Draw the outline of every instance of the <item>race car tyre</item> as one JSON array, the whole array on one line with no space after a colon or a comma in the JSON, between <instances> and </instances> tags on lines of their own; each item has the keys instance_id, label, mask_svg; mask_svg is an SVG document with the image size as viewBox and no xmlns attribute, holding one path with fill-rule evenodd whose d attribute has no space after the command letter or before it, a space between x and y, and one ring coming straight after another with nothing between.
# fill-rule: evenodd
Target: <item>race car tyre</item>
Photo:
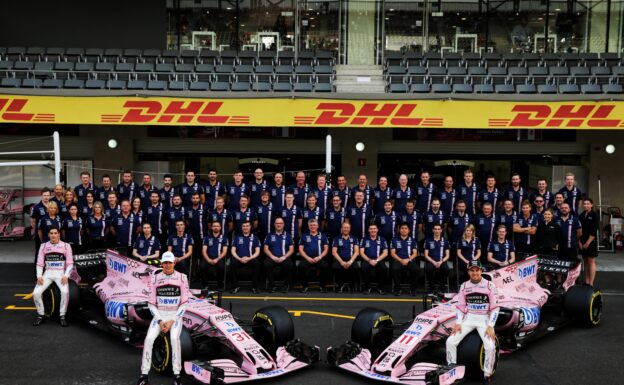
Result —
<instances>
[{"instance_id":1,"label":"race car tyre","mask_svg":"<svg viewBox=\"0 0 624 385\"><path fill-rule=\"evenodd\" d=\"M166 373L168 374L172 372L172 347L169 333L164 334L162 333L155 339L152 352L152 368L159 373ZM196 347L189 330L183 327L180 334L180 346L182 367L184 362L194 359L196 355Z\"/></svg>"},{"instance_id":2,"label":"race car tyre","mask_svg":"<svg viewBox=\"0 0 624 385\"><path fill-rule=\"evenodd\" d=\"M351 334L351 340L358 343L363 348L368 349L373 357L376 357L384 351L391 343L393 339L393 328L394 324L391 315L386 311L374 308L363 308L357 315L352 325Z\"/></svg>"},{"instance_id":3,"label":"race car tyre","mask_svg":"<svg viewBox=\"0 0 624 385\"><path fill-rule=\"evenodd\" d=\"M475 329L474 331L468 334L460 343L457 350L457 365L464 365L466 369L466 377L475 380L479 380L483 378L484 374L483 369L483 365L485 357L485 351L481 337ZM496 351L492 375L495 373L499 358L499 343L497 337L496 344Z\"/></svg>"},{"instance_id":4,"label":"race car tyre","mask_svg":"<svg viewBox=\"0 0 624 385\"><path fill-rule=\"evenodd\" d=\"M285 346L287 342L293 340L295 335L294 330L294 323L290 315L287 310L280 306L269 306L260 309L255 312L252 318L253 326L252 325L253 338L272 355L275 355L277 348L281 346Z\"/></svg>"},{"instance_id":5,"label":"race car tyre","mask_svg":"<svg viewBox=\"0 0 624 385\"><path fill-rule=\"evenodd\" d=\"M565 293L564 300L564 308L567 316L573 320L578 324L585 327L594 327L600 322L602 313L603 301L601 292L590 286L582 285L574 285Z\"/></svg>"},{"instance_id":6,"label":"race car tyre","mask_svg":"<svg viewBox=\"0 0 624 385\"><path fill-rule=\"evenodd\" d=\"M42 295L42 299L44 304L45 314L47 317L58 320L61 300L61 293L56 284L52 284ZM79 309L80 303L80 290L76 282L70 279L68 282L69 288L69 298L67 312L67 317L71 317Z\"/></svg>"}]
</instances>

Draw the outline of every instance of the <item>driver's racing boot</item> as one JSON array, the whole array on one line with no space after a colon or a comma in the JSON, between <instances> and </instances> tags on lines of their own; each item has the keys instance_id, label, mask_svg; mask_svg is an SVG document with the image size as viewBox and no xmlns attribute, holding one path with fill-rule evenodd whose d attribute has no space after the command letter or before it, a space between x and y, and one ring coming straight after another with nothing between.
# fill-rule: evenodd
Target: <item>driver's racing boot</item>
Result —
<instances>
[{"instance_id":1,"label":"driver's racing boot","mask_svg":"<svg viewBox=\"0 0 624 385\"><path fill-rule=\"evenodd\" d=\"M180 385L182 384L181 380L181 376L178 374L176 375L174 375L173 385Z\"/></svg>"},{"instance_id":2,"label":"driver's racing boot","mask_svg":"<svg viewBox=\"0 0 624 385\"><path fill-rule=\"evenodd\" d=\"M39 326L44 323L45 323L45 317L42 315L37 315L37 316L34 321L32 325L33 326Z\"/></svg>"},{"instance_id":3,"label":"driver's racing boot","mask_svg":"<svg viewBox=\"0 0 624 385\"><path fill-rule=\"evenodd\" d=\"M149 385L148 376L142 374L139 378L137 385Z\"/></svg>"}]
</instances>

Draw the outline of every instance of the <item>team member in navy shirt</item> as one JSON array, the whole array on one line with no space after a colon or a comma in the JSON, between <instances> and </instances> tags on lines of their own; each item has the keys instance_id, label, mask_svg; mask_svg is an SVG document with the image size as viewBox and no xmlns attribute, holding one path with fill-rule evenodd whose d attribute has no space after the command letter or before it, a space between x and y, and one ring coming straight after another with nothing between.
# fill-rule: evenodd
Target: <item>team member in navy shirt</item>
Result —
<instances>
[{"instance_id":1,"label":"team member in navy shirt","mask_svg":"<svg viewBox=\"0 0 624 385\"><path fill-rule=\"evenodd\" d=\"M65 188L61 183L55 185L54 190L50 192L51 196L50 200L56 202L58 206L63 205L64 201Z\"/></svg>"},{"instance_id":2,"label":"team member in navy shirt","mask_svg":"<svg viewBox=\"0 0 624 385\"><path fill-rule=\"evenodd\" d=\"M142 224L142 233L137 238L134 243L132 255L142 261L150 263L153 262L157 262L160 255L161 246L159 240L152 233L152 227L148 222Z\"/></svg>"},{"instance_id":3,"label":"team member in navy shirt","mask_svg":"<svg viewBox=\"0 0 624 385\"><path fill-rule=\"evenodd\" d=\"M39 233L38 228L39 223L40 219L46 215L48 211L48 204L50 200L51 191L46 187L41 190L41 198L40 202L34 205L31 210L30 217L31 226L33 237L35 241L35 262L38 255L39 249L42 242L42 238Z\"/></svg>"},{"instance_id":4,"label":"team member in navy shirt","mask_svg":"<svg viewBox=\"0 0 624 385\"><path fill-rule=\"evenodd\" d=\"M221 228L222 233L228 236L230 227L231 220L232 220L230 211L225 207L225 198L221 196L216 198L216 205L215 209L209 212L209 222L220 222Z\"/></svg>"},{"instance_id":5,"label":"team member in navy shirt","mask_svg":"<svg viewBox=\"0 0 624 385\"><path fill-rule=\"evenodd\" d=\"M257 168L254 172L254 181L250 182L248 186L249 195L250 201L250 207L254 209L261 204L261 195L264 191L268 191L270 186L268 182L264 178L264 174L262 168Z\"/></svg>"},{"instance_id":6,"label":"team member in navy shirt","mask_svg":"<svg viewBox=\"0 0 624 385\"><path fill-rule=\"evenodd\" d=\"M207 218L209 212L201 202L200 197L198 193L193 193L191 197L191 206L187 208L186 215L186 221L188 225L188 231L193 238L193 242L196 246L193 250L193 260L192 265L194 270L193 275L199 277L199 266L202 259L201 251L202 251L200 246L207 232Z\"/></svg>"},{"instance_id":7,"label":"team member in navy shirt","mask_svg":"<svg viewBox=\"0 0 624 385\"><path fill-rule=\"evenodd\" d=\"M194 170L188 170L185 175L186 181L178 186L177 190L182 198L182 205L185 207L190 207L192 204L192 196L194 193L198 193L202 204L205 202L205 198L204 189L202 185L195 181L196 176Z\"/></svg>"},{"instance_id":8,"label":"team member in navy shirt","mask_svg":"<svg viewBox=\"0 0 624 385\"><path fill-rule=\"evenodd\" d=\"M398 181L398 186L394 189L393 193L394 199L395 204L394 205L396 211L401 214L405 213L406 208L407 200L415 198L415 193L413 189L407 185L408 181L406 174L400 174Z\"/></svg>"},{"instance_id":9,"label":"team member in navy shirt","mask_svg":"<svg viewBox=\"0 0 624 385\"><path fill-rule=\"evenodd\" d=\"M176 190L172 183L172 179L171 175L167 174L163 176L163 188L159 189L160 201L163 205L165 211L169 209L173 204L173 198L176 194Z\"/></svg>"},{"instance_id":10,"label":"team member in navy shirt","mask_svg":"<svg viewBox=\"0 0 624 385\"><path fill-rule=\"evenodd\" d=\"M95 195L92 191L87 191L85 197L85 202L81 207L79 214L83 219L84 220L86 220L92 213L93 206L95 202Z\"/></svg>"},{"instance_id":11,"label":"team member in navy shirt","mask_svg":"<svg viewBox=\"0 0 624 385\"><path fill-rule=\"evenodd\" d=\"M357 274L357 266L355 262L359 254L359 243L357 238L351 234L351 225L346 222L342 224L341 236L334 238L332 245L332 255L335 260L333 264L333 268L337 282L340 287L339 292L342 293L351 289L355 289L355 278ZM358 194L362 194L360 191Z\"/></svg>"},{"instance_id":12,"label":"team member in navy shirt","mask_svg":"<svg viewBox=\"0 0 624 385\"><path fill-rule=\"evenodd\" d=\"M244 195L248 195L249 191L248 187L243 181L243 176L242 171L236 170L233 175L233 182L227 184L226 189L226 194L228 199L227 208L230 210L235 210L239 208L239 203L240 197Z\"/></svg>"},{"instance_id":13,"label":"team member in navy shirt","mask_svg":"<svg viewBox=\"0 0 624 385\"><path fill-rule=\"evenodd\" d=\"M534 207L532 210L532 213L535 214L538 221L538 223L544 220L544 212L548 209L545 205L545 198L540 196L536 196L533 201Z\"/></svg>"},{"instance_id":14,"label":"team member in navy shirt","mask_svg":"<svg viewBox=\"0 0 624 385\"><path fill-rule=\"evenodd\" d=\"M384 205L384 210L382 213L378 213L375 218L376 228L384 239L392 239L396 236L398 225L401 220L401 216L397 212L393 210L393 203L391 200L387 200Z\"/></svg>"},{"instance_id":15,"label":"team member in navy shirt","mask_svg":"<svg viewBox=\"0 0 624 385\"><path fill-rule=\"evenodd\" d=\"M533 191L529 194L529 201L533 204L535 204L535 200L539 197L543 198L544 203L545 203L544 207L550 207L554 202L554 196L552 192L548 190L546 180L542 178L537 180L537 190Z\"/></svg>"},{"instance_id":16,"label":"team member in navy shirt","mask_svg":"<svg viewBox=\"0 0 624 385\"><path fill-rule=\"evenodd\" d=\"M122 175L122 183L117 185L117 190L120 201L126 200L131 201L137 194L139 187L133 180L132 171L124 171Z\"/></svg>"},{"instance_id":17,"label":"team member in navy shirt","mask_svg":"<svg viewBox=\"0 0 624 385\"><path fill-rule=\"evenodd\" d=\"M106 174L102 176L102 186L96 190L96 201L102 202L102 204L106 204L108 197L109 192L115 192L115 188L112 184L112 181L110 175Z\"/></svg>"},{"instance_id":18,"label":"team member in navy shirt","mask_svg":"<svg viewBox=\"0 0 624 385\"><path fill-rule=\"evenodd\" d=\"M458 266L457 271L459 275L458 282L465 282L467 275L467 268L470 262L474 260L479 260L481 256L481 251L482 247L479 239L475 235L475 227L471 224L464 229L464 232L460 240L458 241L456 246L458 262Z\"/></svg>"},{"instance_id":19,"label":"team member in navy shirt","mask_svg":"<svg viewBox=\"0 0 624 385\"><path fill-rule=\"evenodd\" d=\"M269 188L270 196L271 201L275 210L281 210L285 203L285 196L287 189L283 182L283 175L280 173L276 173L274 176L274 184Z\"/></svg>"},{"instance_id":20,"label":"team member in navy shirt","mask_svg":"<svg viewBox=\"0 0 624 385\"><path fill-rule=\"evenodd\" d=\"M455 206L458 199L458 195L457 190L453 187L454 182L452 176L446 176L444 180L444 188L439 191L439 196L441 204L441 209L449 218L455 209Z\"/></svg>"},{"instance_id":21,"label":"team member in navy shirt","mask_svg":"<svg viewBox=\"0 0 624 385\"><path fill-rule=\"evenodd\" d=\"M386 240L379 235L378 225L373 223L368 226L368 234L360 243L360 256L362 260L361 267L361 273L364 285L362 291L366 294L370 294L371 290L371 274L374 269L375 272L378 294L384 294L384 287L386 285L388 274L388 270L384 261L388 255L388 248Z\"/></svg>"},{"instance_id":22,"label":"team member in navy shirt","mask_svg":"<svg viewBox=\"0 0 624 385\"><path fill-rule=\"evenodd\" d=\"M308 289L308 277L311 269L314 268L320 270L320 292L326 293L326 286L329 282L330 265L326 257L329 250L328 240L326 236L318 231L319 227L319 223L315 218L308 221L309 232L303 234L299 244L299 253L302 258L298 267L299 279L302 285L301 293L307 293Z\"/></svg>"},{"instance_id":23,"label":"team member in navy shirt","mask_svg":"<svg viewBox=\"0 0 624 385\"><path fill-rule=\"evenodd\" d=\"M277 217L274 221L275 230L267 235L265 239L263 248L265 256L264 264L270 289L273 293L277 292L277 288L275 284L275 268L280 268L284 279L284 285L281 292L287 293L292 283L294 265L291 257L294 253L294 246L293 241L290 235L284 231L284 222L283 218Z\"/></svg>"},{"instance_id":24,"label":"team member in navy shirt","mask_svg":"<svg viewBox=\"0 0 624 385\"><path fill-rule=\"evenodd\" d=\"M258 222L255 210L251 209L248 205L249 205L249 198L245 195L240 197L239 202L239 208L232 211L232 222L234 234L238 235L242 234L242 224L246 222L250 223L252 227L252 231L255 231L257 228Z\"/></svg>"},{"instance_id":25,"label":"team member in navy shirt","mask_svg":"<svg viewBox=\"0 0 624 385\"><path fill-rule=\"evenodd\" d=\"M346 209L343 207L340 195L334 195L332 198L332 207L328 209L325 216L326 220L325 233L328 237L330 241L334 238L340 235L341 231L342 225L345 221L346 215Z\"/></svg>"},{"instance_id":26,"label":"team member in navy shirt","mask_svg":"<svg viewBox=\"0 0 624 385\"><path fill-rule=\"evenodd\" d=\"M409 235L418 241L419 234L422 230L423 224L423 218L422 214L415 210L415 201L410 198L407 202L405 207L405 211L401 215L401 222L407 224L409 229Z\"/></svg>"},{"instance_id":27,"label":"team member in navy shirt","mask_svg":"<svg viewBox=\"0 0 624 385\"><path fill-rule=\"evenodd\" d=\"M450 246L450 254L453 262L456 263L456 252L457 242L460 240L464 233L465 228L473 222L474 217L466 211L466 205L463 200L459 200L456 205L456 210L452 214L449 220L449 236L448 238Z\"/></svg>"},{"instance_id":28,"label":"team member in navy shirt","mask_svg":"<svg viewBox=\"0 0 624 385\"><path fill-rule=\"evenodd\" d=\"M473 181L473 173L471 169L466 169L464 172L464 182L458 186L458 199L462 199L466 204L466 211L472 215L476 215L477 209L476 205L479 191L477 184Z\"/></svg>"},{"instance_id":29,"label":"team member in navy shirt","mask_svg":"<svg viewBox=\"0 0 624 385\"><path fill-rule=\"evenodd\" d=\"M518 214L516 210L514 210L514 205L510 199L505 199L503 202L503 210L499 216L499 223L505 225L506 229L507 239L514 243L513 225L517 222ZM520 208L520 206L517 207Z\"/></svg>"},{"instance_id":30,"label":"team member in navy shirt","mask_svg":"<svg viewBox=\"0 0 624 385\"><path fill-rule=\"evenodd\" d=\"M203 239L202 254L202 260L200 266L202 287L207 288L208 286L208 279L212 271L216 274L217 286L217 290L224 290L225 258L227 254L229 245L227 236L223 234L221 222L217 221L211 222L211 228L209 234Z\"/></svg>"},{"instance_id":31,"label":"team member in navy shirt","mask_svg":"<svg viewBox=\"0 0 624 385\"><path fill-rule=\"evenodd\" d=\"M181 196L176 194L173 198L172 202L173 204L170 208L166 210L165 221L167 229L166 230L167 234L170 235L175 234L176 228L176 222L179 220L186 220L186 213L187 209L182 206L182 200Z\"/></svg>"},{"instance_id":32,"label":"team member in navy shirt","mask_svg":"<svg viewBox=\"0 0 624 385\"><path fill-rule=\"evenodd\" d=\"M486 179L486 187L480 191L478 199L478 209L482 212L483 205L487 202L491 204L495 213L498 208L498 205L501 198L501 194L496 186L496 180L494 176L490 175Z\"/></svg>"},{"instance_id":33,"label":"team member in navy shirt","mask_svg":"<svg viewBox=\"0 0 624 385\"><path fill-rule=\"evenodd\" d=\"M110 192L107 199L108 202L105 204L104 211L105 218L107 222L107 225L111 231L108 232L107 237L107 242L110 247L116 247L116 241L114 232L112 228L114 224L116 219L121 213L121 207L118 203L118 198L116 192Z\"/></svg>"},{"instance_id":34,"label":"team member in navy shirt","mask_svg":"<svg viewBox=\"0 0 624 385\"><path fill-rule=\"evenodd\" d=\"M302 233L306 233L309 232L308 222L313 219L319 223L320 228L323 228L324 220L324 210L317 203L317 197L313 194L309 194L307 201L307 205L302 211Z\"/></svg>"},{"instance_id":35,"label":"team member in navy shirt","mask_svg":"<svg viewBox=\"0 0 624 385\"><path fill-rule=\"evenodd\" d=\"M399 227L399 235L392 240L390 248L390 254L393 260L391 262L391 273L395 288L394 293L397 296L401 294L401 271L407 271L409 275L409 280L411 287L411 292L415 294L418 272L418 267L416 259L418 255L418 245L416 240L409 235L409 228L406 223L402 223Z\"/></svg>"},{"instance_id":36,"label":"team member in navy shirt","mask_svg":"<svg viewBox=\"0 0 624 385\"><path fill-rule=\"evenodd\" d=\"M440 286L443 286L448 276L448 268L447 261L450 256L450 246L448 240L442 236L442 225L436 223L433 227L433 237L429 238L425 240L424 249L425 269L427 276L430 290L432 286L434 294L439 291Z\"/></svg>"},{"instance_id":37,"label":"team member in navy shirt","mask_svg":"<svg viewBox=\"0 0 624 385\"><path fill-rule=\"evenodd\" d=\"M191 265L192 261L191 257L193 253L194 242L192 236L186 232L185 220L180 219L175 222L175 232L169 235L167 243L167 250L173 253L176 258L175 266L176 270L187 275L190 283L191 281Z\"/></svg>"},{"instance_id":38,"label":"team member in navy shirt","mask_svg":"<svg viewBox=\"0 0 624 385\"><path fill-rule=\"evenodd\" d=\"M576 215L579 208L579 204L581 201L582 194L579 188L575 184L575 177L573 173L566 173L565 178L565 185L558 191L563 194L565 202L568 203L571 213Z\"/></svg>"},{"instance_id":39,"label":"team member in navy shirt","mask_svg":"<svg viewBox=\"0 0 624 385\"><path fill-rule=\"evenodd\" d=\"M47 207L47 214L40 218L37 226L39 239L44 243L49 241L49 231L51 228L55 228L60 231L62 227L62 220L58 212L58 207L55 202L48 202Z\"/></svg>"},{"instance_id":40,"label":"team member in navy shirt","mask_svg":"<svg viewBox=\"0 0 624 385\"><path fill-rule=\"evenodd\" d=\"M62 221L62 240L71 245L73 255L80 254L83 250L83 236L84 228L83 224L85 220L78 215L78 207L76 204L72 204L68 209L68 216Z\"/></svg>"},{"instance_id":41,"label":"team member in navy shirt","mask_svg":"<svg viewBox=\"0 0 624 385\"><path fill-rule=\"evenodd\" d=\"M347 181L345 175L341 175L337 177L337 185L333 192L334 197L338 196L340 198L342 207L345 208L349 206L351 197L351 189L347 185Z\"/></svg>"},{"instance_id":42,"label":"team member in navy shirt","mask_svg":"<svg viewBox=\"0 0 624 385\"><path fill-rule=\"evenodd\" d=\"M447 220L448 219L445 215L440 209L440 200L437 198L433 198L431 203L431 207L429 211L423 216L424 232L425 238L431 238L433 235L433 226L436 224L440 224L444 229L446 228Z\"/></svg>"},{"instance_id":43,"label":"team member in navy shirt","mask_svg":"<svg viewBox=\"0 0 624 385\"><path fill-rule=\"evenodd\" d=\"M142 179L143 183L141 187L140 187L138 191L138 195L141 200L141 206L146 207L150 205L151 201L151 192L157 192L158 194L158 189L152 184L152 180L151 175L146 173L144 174Z\"/></svg>"},{"instance_id":44,"label":"team member in navy shirt","mask_svg":"<svg viewBox=\"0 0 624 385\"><path fill-rule=\"evenodd\" d=\"M232 282L233 288L232 293L236 294L240 289L238 278L239 271L244 267L249 267L252 271L252 293L257 294L259 281L259 270L260 266L258 256L260 255L261 243L256 235L251 232L252 225L249 221L241 223L241 233L234 236L232 244Z\"/></svg>"},{"instance_id":45,"label":"team member in navy shirt","mask_svg":"<svg viewBox=\"0 0 624 385\"><path fill-rule=\"evenodd\" d=\"M141 224L142 226L144 213L142 209L141 200L139 196L137 195L132 199L131 204L131 212L138 218L140 226Z\"/></svg>"},{"instance_id":46,"label":"team member in navy shirt","mask_svg":"<svg viewBox=\"0 0 624 385\"><path fill-rule=\"evenodd\" d=\"M317 204L322 210L324 212L329 208L332 195L333 195L331 187L327 185L327 180L325 175L322 174L317 176L317 186L311 189L311 194L315 195L317 199Z\"/></svg>"},{"instance_id":47,"label":"team member in navy shirt","mask_svg":"<svg viewBox=\"0 0 624 385\"><path fill-rule=\"evenodd\" d=\"M420 177L420 183L416 187L416 208L419 212L424 213L430 208L433 198L438 196L438 192L437 187L430 182L430 175L428 171L422 171Z\"/></svg>"},{"instance_id":48,"label":"team member in navy shirt","mask_svg":"<svg viewBox=\"0 0 624 385\"><path fill-rule=\"evenodd\" d=\"M285 205L280 211L280 215L284 220L285 225L284 229L292 238L295 245L297 245L300 237L302 226L302 213L300 208L295 205L295 196L293 192L287 192L285 196Z\"/></svg>"},{"instance_id":49,"label":"team member in navy shirt","mask_svg":"<svg viewBox=\"0 0 624 385\"><path fill-rule=\"evenodd\" d=\"M553 214L556 219L558 219L561 215L561 208L564 203L565 203L565 199L563 193L557 192L554 197L554 204L552 208Z\"/></svg>"},{"instance_id":50,"label":"team member in navy shirt","mask_svg":"<svg viewBox=\"0 0 624 385\"><path fill-rule=\"evenodd\" d=\"M160 195L158 191L152 191L150 195L150 204L143 208L144 218L144 222L151 225L152 234L157 237L161 245L166 244L167 236L164 225L165 213L164 205L160 201Z\"/></svg>"},{"instance_id":51,"label":"team member in navy shirt","mask_svg":"<svg viewBox=\"0 0 624 385\"><path fill-rule=\"evenodd\" d=\"M535 240L535 236L537 228L538 222L537 216L531 212L531 204L528 200L522 203L521 215L519 215L516 222L513 226L513 230L515 234L514 243L517 251L522 253L529 254L537 252L537 246Z\"/></svg>"},{"instance_id":52,"label":"team member in navy shirt","mask_svg":"<svg viewBox=\"0 0 624 385\"><path fill-rule=\"evenodd\" d=\"M568 203L564 202L560 208L561 212L559 218L557 218L557 222L559 223L561 234L558 252L559 259L567 261L578 262L578 241L582 235L582 227L578 217L571 213L571 209Z\"/></svg>"},{"instance_id":53,"label":"team member in navy shirt","mask_svg":"<svg viewBox=\"0 0 624 385\"><path fill-rule=\"evenodd\" d=\"M374 197L373 208L375 216L380 213L384 210L384 205L387 200L393 200L393 190L388 187L388 181L386 176L379 176L378 186L373 190Z\"/></svg>"},{"instance_id":54,"label":"team member in navy shirt","mask_svg":"<svg viewBox=\"0 0 624 385\"><path fill-rule=\"evenodd\" d=\"M103 204L100 202L95 202L92 215L88 219L85 225L90 250L103 249L106 247L107 235L109 231L108 224L104 211Z\"/></svg>"},{"instance_id":55,"label":"team member in navy shirt","mask_svg":"<svg viewBox=\"0 0 624 385\"><path fill-rule=\"evenodd\" d=\"M121 203L121 211L119 215L115 217L111 227L111 232L115 239L117 246L126 248L126 255L128 256L132 255L132 247L137 235L140 230L140 219L130 210L130 202L124 199Z\"/></svg>"},{"instance_id":56,"label":"team member in navy shirt","mask_svg":"<svg viewBox=\"0 0 624 385\"><path fill-rule=\"evenodd\" d=\"M274 204L270 200L270 191L263 191L261 195L261 200L260 205L255 208L258 225L257 230L257 235L262 242L268 234L273 231L273 223L275 219L277 210L274 208Z\"/></svg>"},{"instance_id":57,"label":"team member in navy shirt","mask_svg":"<svg viewBox=\"0 0 624 385\"><path fill-rule=\"evenodd\" d=\"M589 198L585 198L583 201L583 212L579 213L579 218L582 228L582 235L579 239L579 244L580 252L583 256L585 271L586 272L585 283L589 285L593 286L596 272L596 267L595 260L598 254L598 247L596 239L599 227L598 218L598 214L593 209L593 201Z\"/></svg>"},{"instance_id":58,"label":"team member in navy shirt","mask_svg":"<svg viewBox=\"0 0 624 385\"><path fill-rule=\"evenodd\" d=\"M368 224L372 218L372 211L370 205L365 202L364 193L361 191L356 191L354 195L354 204L347 208L346 213L346 220L344 220L350 224L351 235L355 236L359 240L365 237Z\"/></svg>"},{"instance_id":59,"label":"team member in navy shirt","mask_svg":"<svg viewBox=\"0 0 624 385\"><path fill-rule=\"evenodd\" d=\"M487 255L489 242L495 237L495 230L500 223L498 216L493 210L492 204L489 202L484 202L482 209L482 213L478 213L475 218L476 235L480 240L482 248L482 255Z\"/></svg>"},{"instance_id":60,"label":"team member in navy shirt","mask_svg":"<svg viewBox=\"0 0 624 385\"><path fill-rule=\"evenodd\" d=\"M221 197L225 196L225 188L224 184L217 179L218 177L216 169L210 169L208 173L208 183L204 186L206 202L205 203L210 210L214 210L216 207L216 201L217 197Z\"/></svg>"},{"instance_id":61,"label":"team member in navy shirt","mask_svg":"<svg viewBox=\"0 0 624 385\"><path fill-rule=\"evenodd\" d=\"M296 175L296 183L291 186L291 190L293 191L294 197L294 203L298 208L302 209L306 204L307 198L311 191L311 187L305 182L306 178L304 171L299 171Z\"/></svg>"},{"instance_id":62,"label":"team member in navy shirt","mask_svg":"<svg viewBox=\"0 0 624 385\"><path fill-rule=\"evenodd\" d=\"M86 171L82 171L80 174L81 181L82 183L74 188L74 189L79 206L83 206L86 202L86 193L90 191L90 192L95 193L97 187L91 182L91 178L90 173Z\"/></svg>"},{"instance_id":63,"label":"team member in navy shirt","mask_svg":"<svg viewBox=\"0 0 624 385\"><path fill-rule=\"evenodd\" d=\"M509 241L506 236L506 228L504 224L498 225L496 233L497 237L490 242L488 248L488 262L496 268L509 265L515 263L515 248L513 242Z\"/></svg>"},{"instance_id":64,"label":"team member in navy shirt","mask_svg":"<svg viewBox=\"0 0 624 385\"><path fill-rule=\"evenodd\" d=\"M521 181L520 175L517 173L513 173L511 179L511 185L507 189L505 198L511 200L513 204L513 209L517 210L521 208L521 204L524 200L528 198L528 194L526 190L520 185Z\"/></svg>"},{"instance_id":65,"label":"team member in navy shirt","mask_svg":"<svg viewBox=\"0 0 624 385\"><path fill-rule=\"evenodd\" d=\"M351 197L354 199L357 192L362 192L364 197L364 202L367 206L371 206L373 198L373 189L368 183L367 178L365 174L360 174L358 178L358 185L354 186L351 190Z\"/></svg>"}]
</instances>

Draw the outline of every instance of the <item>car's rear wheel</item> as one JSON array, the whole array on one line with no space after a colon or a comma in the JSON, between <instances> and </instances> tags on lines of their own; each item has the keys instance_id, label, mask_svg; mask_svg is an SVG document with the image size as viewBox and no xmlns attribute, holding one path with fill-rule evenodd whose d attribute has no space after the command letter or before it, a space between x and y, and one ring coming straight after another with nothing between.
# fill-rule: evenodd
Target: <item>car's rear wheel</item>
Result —
<instances>
[{"instance_id":1,"label":"car's rear wheel","mask_svg":"<svg viewBox=\"0 0 624 385\"><path fill-rule=\"evenodd\" d=\"M53 283L43 292L42 296L43 304L44 302L45 315L52 319L58 319L60 310L61 298L61 293L57 285ZM70 317L79 309L80 303L80 290L78 286L71 278L68 282L69 296L68 301L67 316Z\"/></svg>"},{"instance_id":2,"label":"car's rear wheel","mask_svg":"<svg viewBox=\"0 0 624 385\"><path fill-rule=\"evenodd\" d=\"M374 308L363 308L357 315L352 325L351 334L351 340L358 343L362 347L370 350L372 356L376 357L390 345L393 339L393 328L394 324L391 315L386 311Z\"/></svg>"},{"instance_id":3,"label":"car's rear wheel","mask_svg":"<svg viewBox=\"0 0 624 385\"><path fill-rule=\"evenodd\" d=\"M170 373L172 370L172 347L169 333L165 334L161 333L154 342L152 353L152 368L159 373ZM185 361L192 360L196 354L196 348L190 333L187 328L182 328L180 335L181 365Z\"/></svg>"},{"instance_id":4,"label":"car's rear wheel","mask_svg":"<svg viewBox=\"0 0 624 385\"><path fill-rule=\"evenodd\" d=\"M272 355L275 355L277 348L281 346L285 346L287 342L293 340L295 335L294 328L294 323L290 315L287 310L280 306L269 306L260 309L254 313L252 320L253 324L252 328L253 338Z\"/></svg>"},{"instance_id":5,"label":"car's rear wheel","mask_svg":"<svg viewBox=\"0 0 624 385\"><path fill-rule=\"evenodd\" d=\"M588 327L594 327L600 322L602 313L603 303L603 298L601 292L590 286L582 285L574 285L565 293L564 300L564 308L568 316L581 326Z\"/></svg>"},{"instance_id":6,"label":"car's rear wheel","mask_svg":"<svg viewBox=\"0 0 624 385\"><path fill-rule=\"evenodd\" d=\"M460 365L464 365L466 369L466 377L471 379L478 380L483 378L484 373L485 351L482 339L476 330L466 335L459 345L457 351L457 363ZM496 347L492 375L495 372L499 358L499 344L497 338L496 343Z\"/></svg>"}]
</instances>

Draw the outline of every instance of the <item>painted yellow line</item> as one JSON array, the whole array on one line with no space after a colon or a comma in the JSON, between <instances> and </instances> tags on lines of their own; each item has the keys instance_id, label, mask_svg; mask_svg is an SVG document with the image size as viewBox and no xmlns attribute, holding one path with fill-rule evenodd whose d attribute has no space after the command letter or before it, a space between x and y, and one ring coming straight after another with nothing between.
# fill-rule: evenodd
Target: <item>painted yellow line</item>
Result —
<instances>
[{"instance_id":1,"label":"painted yellow line","mask_svg":"<svg viewBox=\"0 0 624 385\"><path fill-rule=\"evenodd\" d=\"M313 311L305 310L289 310L288 312L293 314L294 315L292 316L299 317L303 314L318 315L328 317L339 318L348 319L352 320L355 319L355 316L346 315L331 313Z\"/></svg>"},{"instance_id":2,"label":"painted yellow line","mask_svg":"<svg viewBox=\"0 0 624 385\"><path fill-rule=\"evenodd\" d=\"M36 307L20 307L12 305L8 305L10 306L5 307L5 310L36 310Z\"/></svg>"},{"instance_id":3,"label":"painted yellow line","mask_svg":"<svg viewBox=\"0 0 624 385\"><path fill-rule=\"evenodd\" d=\"M31 299L33 295L32 293L27 293L29 294L14 294L15 297L22 297L23 300L27 300Z\"/></svg>"},{"instance_id":4,"label":"painted yellow line","mask_svg":"<svg viewBox=\"0 0 624 385\"><path fill-rule=\"evenodd\" d=\"M251 300L258 300L267 301L271 300L294 301L319 301L350 302L393 302L414 303L418 303L422 302L422 299L416 298L411 299L403 298L356 298L316 297L287 297L251 296L223 296L222 299Z\"/></svg>"}]
</instances>

